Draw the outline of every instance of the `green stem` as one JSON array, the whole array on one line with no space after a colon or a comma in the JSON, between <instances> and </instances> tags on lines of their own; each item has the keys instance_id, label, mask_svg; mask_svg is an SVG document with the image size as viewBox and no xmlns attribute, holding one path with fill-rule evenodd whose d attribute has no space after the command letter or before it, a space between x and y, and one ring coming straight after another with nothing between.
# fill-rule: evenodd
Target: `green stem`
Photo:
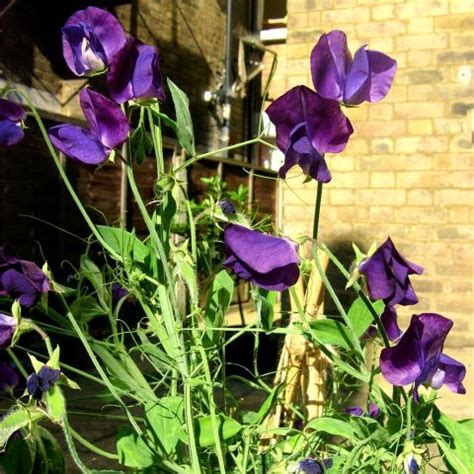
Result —
<instances>
[{"instance_id":1,"label":"green stem","mask_svg":"<svg viewBox=\"0 0 474 474\"><path fill-rule=\"evenodd\" d=\"M30 320L28 321L33 330L37 332L43 340L45 344L49 357L51 357L53 353L53 350L50 339L46 332L44 331L37 325Z\"/></svg>"},{"instance_id":2,"label":"green stem","mask_svg":"<svg viewBox=\"0 0 474 474\"><path fill-rule=\"evenodd\" d=\"M59 294L60 299L65 309L68 318L79 337L94 366L113 397L118 401L125 413L126 413L131 424L137 433L141 436L142 431L136 422L133 416L108 378L106 374L94 353L83 331L71 312L63 296Z\"/></svg>"},{"instance_id":3,"label":"green stem","mask_svg":"<svg viewBox=\"0 0 474 474\"><path fill-rule=\"evenodd\" d=\"M164 162L162 140L161 126L161 122L159 117L160 109L159 104L157 101L156 104L151 105L148 111L148 115L149 117L153 143L156 157L157 165L157 180L159 180L161 176L165 171ZM153 119L153 112L156 112L156 116L158 117L158 125L155 125Z\"/></svg>"},{"instance_id":4,"label":"green stem","mask_svg":"<svg viewBox=\"0 0 474 474\"><path fill-rule=\"evenodd\" d=\"M349 318L328 279L325 272L322 267L318 257L316 247L313 247L313 260L315 261L317 269L323 282L325 287L344 321L344 322L349 330L349 334L353 348L355 349L362 361L364 357L363 351L358 338L355 333L352 323Z\"/></svg>"},{"instance_id":5,"label":"green stem","mask_svg":"<svg viewBox=\"0 0 474 474\"><path fill-rule=\"evenodd\" d=\"M410 440L412 437L412 396L409 395L407 400L406 401L406 440Z\"/></svg>"},{"instance_id":6,"label":"green stem","mask_svg":"<svg viewBox=\"0 0 474 474\"><path fill-rule=\"evenodd\" d=\"M110 453L97 447L84 438L69 425L69 430L73 438L75 438L78 442L91 451L103 457L113 460L118 460L119 456L116 454Z\"/></svg>"},{"instance_id":7,"label":"green stem","mask_svg":"<svg viewBox=\"0 0 474 474\"><path fill-rule=\"evenodd\" d=\"M204 158L212 156L221 154L226 151L239 148L246 146L250 144L256 143L261 141L260 136L252 139L236 144L221 148L195 156L189 159L176 168L174 169L174 173L178 173L192 164Z\"/></svg>"},{"instance_id":8,"label":"green stem","mask_svg":"<svg viewBox=\"0 0 474 474\"><path fill-rule=\"evenodd\" d=\"M71 429L67 420L66 417L63 421L63 430L65 437L66 443L68 447L69 451L74 462L79 469L83 474L89 474L91 471L84 465L79 456L75 447L74 442L71 435Z\"/></svg>"},{"instance_id":9,"label":"green stem","mask_svg":"<svg viewBox=\"0 0 474 474\"><path fill-rule=\"evenodd\" d=\"M27 379L29 375L28 374L20 360L17 358L12 349L8 348L7 351L8 354L14 363L21 374L25 379Z\"/></svg>"},{"instance_id":10,"label":"green stem","mask_svg":"<svg viewBox=\"0 0 474 474\"><path fill-rule=\"evenodd\" d=\"M353 287L357 295L362 299L372 316L384 343L385 347L390 347L390 343L384 327L381 321L379 316L373 306L373 305L361 287L357 282L354 282ZM334 264L345 278L348 282L351 277L350 273L349 273L330 250L323 243L320 247L329 257Z\"/></svg>"},{"instance_id":11,"label":"green stem","mask_svg":"<svg viewBox=\"0 0 474 474\"><path fill-rule=\"evenodd\" d=\"M318 181L317 188L315 207L314 213L313 228L313 240L316 241L318 237L319 223L320 217L320 213L322 198L323 183Z\"/></svg>"},{"instance_id":12,"label":"green stem","mask_svg":"<svg viewBox=\"0 0 474 474\"><path fill-rule=\"evenodd\" d=\"M192 412L191 386L187 380L186 380L184 384L184 398L186 425L187 429L190 453L191 461L191 468L193 473L198 474L202 472L201 470L198 453L194 429L194 420Z\"/></svg>"}]
</instances>

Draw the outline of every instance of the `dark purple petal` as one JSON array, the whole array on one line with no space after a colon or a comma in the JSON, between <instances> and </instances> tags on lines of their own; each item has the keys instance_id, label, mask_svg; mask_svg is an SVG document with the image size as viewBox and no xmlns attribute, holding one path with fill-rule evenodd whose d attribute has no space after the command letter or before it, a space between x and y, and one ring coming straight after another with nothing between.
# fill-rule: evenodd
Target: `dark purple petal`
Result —
<instances>
[{"instance_id":1,"label":"dark purple petal","mask_svg":"<svg viewBox=\"0 0 474 474\"><path fill-rule=\"evenodd\" d=\"M20 272L14 269L9 269L1 277L1 285L6 293L13 299L18 299L21 305L25 307L31 307L35 305L41 296L41 292Z\"/></svg>"},{"instance_id":2,"label":"dark purple petal","mask_svg":"<svg viewBox=\"0 0 474 474\"><path fill-rule=\"evenodd\" d=\"M23 108L19 105L9 100L0 98L0 120L6 120L14 122L20 122L26 118L26 113Z\"/></svg>"},{"instance_id":3,"label":"dark purple petal","mask_svg":"<svg viewBox=\"0 0 474 474\"><path fill-rule=\"evenodd\" d=\"M4 349L8 348L11 344L13 336L15 332L16 326L15 320L13 317L0 313L0 349Z\"/></svg>"},{"instance_id":4,"label":"dark purple petal","mask_svg":"<svg viewBox=\"0 0 474 474\"><path fill-rule=\"evenodd\" d=\"M345 78L352 61L350 53L348 49L346 35L342 31L334 30L327 34L323 34L312 51L311 56L311 73L314 86L317 92L323 97L340 101L343 99L343 93Z\"/></svg>"},{"instance_id":5,"label":"dark purple petal","mask_svg":"<svg viewBox=\"0 0 474 474\"><path fill-rule=\"evenodd\" d=\"M369 60L367 55L366 46L363 46L356 51L352 65L345 81L343 99L344 103L354 105L358 105L369 98L370 86L370 81Z\"/></svg>"},{"instance_id":6,"label":"dark purple petal","mask_svg":"<svg viewBox=\"0 0 474 474\"><path fill-rule=\"evenodd\" d=\"M2 245L0 248L0 268L7 265L13 265L19 262L19 260L14 254L10 248L6 245Z\"/></svg>"},{"instance_id":7,"label":"dark purple petal","mask_svg":"<svg viewBox=\"0 0 474 474\"><path fill-rule=\"evenodd\" d=\"M157 49L152 46L143 44L137 38L130 38L124 48L119 52L111 63L109 73L107 79L107 84L111 97L118 103L122 103L132 99L151 99L156 98L161 101L165 101L165 95L159 61L159 53Z\"/></svg>"},{"instance_id":8,"label":"dark purple petal","mask_svg":"<svg viewBox=\"0 0 474 474\"><path fill-rule=\"evenodd\" d=\"M80 97L80 104L90 128L91 133L107 148L112 149L122 144L127 138L130 128L127 118L119 106L109 99L98 93L88 88L81 90Z\"/></svg>"},{"instance_id":9,"label":"dark purple petal","mask_svg":"<svg viewBox=\"0 0 474 474\"><path fill-rule=\"evenodd\" d=\"M364 412L363 408L360 406L353 406L351 407L347 407L345 410L345 412L353 416L359 416L357 417L363 416Z\"/></svg>"},{"instance_id":10,"label":"dark purple petal","mask_svg":"<svg viewBox=\"0 0 474 474\"><path fill-rule=\"evenodd\" d=\"M285 239L272 236L255 231L236 224L230 224L225 229L224 236L227 258L224 266L232 269L239 277L250 281L259 287L269 290L282 291L295 284L299 276L299 258L297 252L297 244Z\"/></svg>"},{"instance_id":11,"label":"dark purple petal","mask_svg":"<svg viewBox=\"0 0 474 474\"><path fill-rule=\"evenodd\" d=\"M54 369L46 365L44 365L37 374L40 382L39 387L43 392L47 392L54 383L60 378L61 372L60 370Z\"/></svg>"},{"instance_id":12,"label":"dark purple petal","mask_svg":"<svg viewBox=\"0 0 474 474\"><path fill-rule=\"evenodd\" d=\"M453 324L451 320L440 315L432 313L425 313L418 315L413 315L409 326L396 346L383 349L380 358L380 365L383 376L391 383L395 385L403 385L415 383L414 394L417 398L417 387L422 384L428 384L438 389L441 384L448 383L458 387L464 375L462 364L458 365L449 365L456 362L446 356L440 357L444 341ZM447 380L449 371L449 383Z\"/></svg>"},{"instance_id":13,"label":"dark purple petal","mask_svg":"<svg viewBox=\"0 0 474 474\"><path fill-rule=\"evenodd\" d=\"M63 153L67 156L81 163L91 165L97 165L105 162L110 154L110 150L105 147L90 131L79 126L70 124L55 126L49 129L48 133L52 143L56 149Z\"/></svg>"},{"instance_id":14,"label":"dark purple petal","mask_svg":"<svg viewBox=\"0 0 474 474\"><path fill-rule=\"evenodd\" d=\"M113 304L117 304L121 299L125 297L129 294L128 290L124 288L124 287L117 283L113 283L111 291L112 301Z\"/></svg>"},{"instance_id":15,"label":"dark purple petal","mask_svg":"<svg viewBox=\"0 0 474 474\"><path fill-rule=\"evenodd\" d=\"M226 199L223 199L217 202L218 205L221 209L224 214L224 215L228 216L234 214L235 214L236 210L235 206L230 200Z\"/></svg>"},{"instance_id":16,"label":"dark purple petal","mask_svg":"<svg viewBox=\"0 0 474 474\"><path fill-rule=\"evenodd\" d=\"M415 304L418 300L411 284L409 277L410 274L421 274L423 270L422 267L410 262L400 255L389 237L376 251L371 257L363 261L359 267L359 271L366 276L367 283L369 294L372 300L382 299L386 305L392 307L397 304L408 305Z\"/></svg>"},{"instance_id":17,"label":"dark purple petal","mask_svg":"<svg viewBox=\"0 0 474 474\"><path fill-rule=\"evenodd\" d=\"M0 120L0 146L12 146L20 142L24 137L24 132L21 127L20 123L7 120Z\"/></svg>"},{"instance_id":18,"label":"dark purple petal","mask_svg":"<svg viewBox=\"0 0 474 474\"><path fill-rule=\"evenodd\" d=\"M20 382L19 376L16 370L10 365L4 362L0 362L0 391L12 390L18 386Z\"/></svg>"},{"instance_id":19,"label":"dark purple petal","mask_svg":"<svg viewBox=\"0 0 474 474\"><path fill-rule=\"evenodd\" d=\"M418 318L415 314L412 318L409 328L403 335L397 345L392 347L383 349L380 356L380 366L382 374L387 381L394 385L401 386L414 383L421 374L424 367L424 357L419 343L418 334L418 329L415 324Z\"/></svg>"},{"instance_id":20,"label":"dark purple petal","mask_svg":"<svg viewBox=\"0 0 474 474\"><path fill-rule=\"evenodd\" d=\"M466 373L466 369L463 364L448 356L444 354L440 354L439 363L439 369L444 372L444 379L443 383L453 392L461 394L465 394L466 390L462 383Z\"/></svg>"},{"instance_id":21,"label":"dark purple petal","mask_svg":"<svg viewBox=\"0 0 474 474\"><path fill-rule=\"evenodd\" d=\"M78 75L83 75L102 69L101 63L108 65L111 60L124 45L126 41L125 33L119 21L112 15L106 11L95 7L89 7L73 14L68 20L63 30L63 51L66 62L71 70Z\"/></svg>"},{"instance_id":22,"label":"dark purple petal","mask_svg":"<svg viewBox=\"0 0 474 474\"><path fill-rule=\"evenodd\" d=\"M402 334L402 332L398 325L397 318L397 314L395 308L387 305L384 310L380 317L382 323L384 327L389 340L393 341L398 339Z\"/></svg>"},{"instance_id":23,"label":"dark purple petal","mask_svg":"<svg viewBox=\"0 0 474 474\"><path fill-rule=\"evenodd\" d=\"M26 384L28 393L32 396L35 396L40 384L40 380L37 374L33 373L29 375L29 376Z\"/></svg>"},{"instance_id":24,"label":"dark purple petal","mask_svg":"<svg viewBox=\"0 0 474 474\"><path fill-rule=\"evenodd\" d=\"M372 402L369 405L368 411L368 415L372 418L376 418L378 417L380 413L380 409L377 404L376 404Z\"/></svg>"}]
</instances>

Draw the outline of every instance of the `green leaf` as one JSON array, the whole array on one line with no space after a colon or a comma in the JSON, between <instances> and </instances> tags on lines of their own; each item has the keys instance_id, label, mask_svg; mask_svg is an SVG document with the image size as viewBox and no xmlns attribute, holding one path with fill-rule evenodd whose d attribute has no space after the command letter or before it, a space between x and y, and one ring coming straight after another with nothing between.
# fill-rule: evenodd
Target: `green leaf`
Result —
<instances>
[{"instance_id":1,"label":"green leaf","mask_svg":"<svg viewBox=\"0 0 474 474\"><path fill-rule=\"evenodd\" d=\"M156 404L148 404L145 409L145 418L148 425L165 454L170 455L172 454L179 440L183 430L182 426L184 422L183 415L183 397L175 396L162 397Z\"/></svg>"},{"instance_id":2,"label":"green leaf","mask_svg":"<svg viewBox=\"0 0 474 474\"><path fill-rule=\"evenodd\" d=\"M132 156L136 161L139 166L144 162L147 154L151 152L153 145L150 138L147 133L142 124L140 124L133 132L131 136L131 140Z\"/></svg>"},{"instance_id":3,"label":"green leaf","mask_svg":"<svg viewBox=\"0 0 474 474\"><path fill-rule=\"evenodd\" d=\"M348 317L352 324L354 331L358 338L362 336L366 332L370 325L374 323L373 317L369 309L362 298L358 297L353 303L350 308L348 312ZM382 300L372 303L373 308L379 316L383 312L384 304Z\"/></svg>"},{"instance_id":4,"label":"green leaf","mask_svg":"<svg viewBox=\"0 0 474 474\"><path fill-rule=\"evenodd\" d=\"M35 456L35 443L31 440L26 440L23 438L15 438L9 442L4 453L0 454L0 466L2 467L5 474L36 474L33 470L33 464Z\"/></svg>"},{"instance_id":5,"label":"green leaf","mask_svg":"<svg viewBox=\"0 0 474 474\"><path fill-rule=\"evenodd\" d=\"M60 346L57 345L54 350L51 356L46 365L56 370L60 370L60 365L59 361L60 357Z\"/></svg>"},{"instance_id":6,"label":"green leaf","mask_svg":"<svg viewBox=\"0 0 474 474\"><path fill-rule=\"evenodd\" d=\"M356 433L354 429L350 423L344 421L329 417L322 417L320 418L316 418L308 422L305 428L309 429L308 428L327 433L331 435L344 437L348 439L353 439L356 437Z\"/></svg>"},{"instance_id":7,"label":"green leaf","mask_svg":"<svg viewBox=\"0 0 474 474\"><path fill-rule=\"evenodd\" d=\"M215 442L212 427L212 416L205 416L197 419L197 432L199 445L202 447L208 447L214 445ZM216 415L219 434L219 439L224 441L238 434L242 428L242 425L232 418L222 415Z\"/></svg>"},{"instance_id":8,"label":"green leaf","mask_svg":"<svg viewBox=\"0 0 474 474\"><path fill-rule=\"evenodd\" d=\"M206 327L211 329L215 327L221 327L223 324L224 317L232 299L234 288L234 281L225 270L221 270L214 278L212 289L208 297L204 312L204 319ZM211 345L215 344L219 338L219 334L209 329L206 333L204 340L204 344Z\"/></svg>"},{"instance_id":9,"label":"green leaf","mask_svg":"<svg viewBox=\"0 0 474 474\"><path fill-rule=\"evenodd\" d=\"M199 296L198 293L198 286L195 269L185 258L178 256L177 261L177 265L178 271L182 279L186 285L188 289L191 300L194 304L197 304Z\"/></svg>"},{"instance_id":10,"label":"green leaf","mask_svg":"<svg viewBox=\"0 0 474 474\"><path fill-rule=\"evenodd\" d=\"M440 412L438 408L434 406L433 413L433 418L434 426L438 433L448 436L444 439L441 437L437 438L437 442L448 463L456 468L456 472L469 474L472 463L472 454L474 450L474 433L469 429L471 425L465 422L459 422Z\"/></svg>"},{"instance_id":11,"label":"green leaf","mask_svg":"<svg viewBox=\"0 0 474 474\"><path fill-rule=\"evenodd\" d=\"M331 319L318 319L310 322L310 328L311 326L313 336L319 344L338 346L348 350L351 349L350 338L347 327L338 321Z\"/></svg>"},{"instance_id":12,"label":"green leaf","mask_svg":"<svg viewBox=\"0 0 474 474\"><path fill-rule=\"evenodd\" d=\"M47 430L39 425L35 427L34 435L37 445L35 464L33 474L41 473L50 474L63 474L65 471L65 461L62 448L55 437Z\"/></svg>"},{"instance_id":13,"label":"green leaf","mask_svg":"<svg viewBox=\"0 0 474 474\"><path fill-rule=\"evenodd\" d=\"M154 121L158 122L157 118L158 119L165 125L170 128L176 133L178 129L178 125L177 125L176 121L172 120L169 116L161 112L154 109L152 109L152 112L154 116Z\"/></svg>"},{"instance_id":14,"label":"green leaf","mask_svg":"<svg viewBox=\"0 0 474 474\"><path fill-rule=\"evenodd\" d=\"M145 244L144 244L137 238L135 234L119 228L107 226L99 225L98 224L97 229L101 236L111 248L122 256L130 256L135 262L144 263L149 251Z\"/></svg>"},{"instance_id":15,"label":"green leaf","mask_svg":"<svg viewBox=\"0 0 474 474\"><path fill-rule=\"evenodd\" d=\"M116 445L120 463L126 466L134 468L146 468L152 466L154 462L154 455L142 438L137 435L137 433L128 427L119 427L118 438Z\"/></svg>"},{"instance_id":16,"label":"green leaf","mask_svg":"<svg viewBox=\"0 0 474 474\"><path fill-rule=\"evenodd\" d=\"M104 281L102 273L97 265L86 255L81 255L80 266L79 272L81 277L86 278L90 282L93 287L102 298L104 297L105 287Z\"/></svg>"},{"instance_id":17,"label":"green leaf","mask_svg":"<svg viewBox=\"0 0 474 474\"><path fill-rule=\"evenodd\" d=\"M21 408L8 412L0 422L0 451L3 449L11 435L15 432L44 417L42 413L35 411L30 411L24 408Z\"/></svg>"},{"instance_id":18,"label":"green leaf","mask_svg":"<svg viewBox=\"0 0 474 474\"><path fill-rule=\"evenodd\" d=\"M66 404L64 396L58 384L54 384L48 391L45 396L45 400L47 407L47 411L50 418L53 422L57 423L62 424L66 415Z\"/></svg>"},{"instance_id":19,"label":"green leaf","mask_svg":"<svg viewBox=\"0 0 474 474\"><path fill-rule=\"evenodd\" d=\"M89 295L85 295L78 298L71 304L70 308L71 312L76 320L82 322L87 323L99 316L106 316L107 312L93 296Z\"/></svg>"},{"instance_id":20,"label":"green leaf","mask_svg":"<svg viewBox=\"0 0 474 474\"><path fill-rule=\"evenodd\" d=\"M260 424L274 406L281 392L285 386L283 383L275 387L274 387L269 395L265 400L261 406L255 417L254 424Z\"/></svg>"},{"instance_id":21,"label":"green leaf","mask_svg":"<svg viewBox=\"0 0 474 474\"><path fill-rule=\"evenodd\" d=\"M191 156L195 155L195 150L193 126L189 106L189 101L185 93L175 84L168 78L168 85L170 89L176 112L177 132L177 136L180 143Z\"/></svg>"},{"instance_id":22,"label":"green leaf","mask_svg":"<svg viewBox=\"0 0 474 474\"><path fill-rule=\"evenodd\" d=\"M276 301L277 296L277 292L265 290L260 288L256 288L253 292L255 302L260 323L265 331L269 331L272 329L274 316L274 308Z\"/></svg>"}]
</instances>

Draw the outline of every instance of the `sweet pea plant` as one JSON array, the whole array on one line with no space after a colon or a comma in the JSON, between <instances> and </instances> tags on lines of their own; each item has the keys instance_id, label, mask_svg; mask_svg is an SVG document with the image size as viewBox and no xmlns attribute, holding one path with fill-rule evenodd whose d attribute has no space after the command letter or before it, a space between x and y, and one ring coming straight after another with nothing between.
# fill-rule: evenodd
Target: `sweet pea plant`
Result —
<instances>
[{"instance_id":1,"label":"sweet pea plant","mask_svg":"<svg viewBox=\"0 0 474 474\"><path fill-rule=\"evenodd\" d=\"M46 420L60 426L73 461L82 473L97 472L79 457L77 443L110 461L111 472L233 472L344 472L423 472L435 461L442 472L467 473L471 471L469 445L472 421L454 421L435 407L440 387L463 394L464 365L443 353L443 344L454 322L436 313L414 314L407 329L398 326L396 307L418 302L409 277L422 274L422 268L401 256L391 239L365 254L355 247L355 265L350 273L317 237L322 185L332 179L324 154L342 152L354 130L342 107L381 100L388 92L396 71L396 61L382 53L362 47L351 57L344 32L335 31L322 35L311 54L310 64L315 90L298 85L270 104L267 112L277 131L277 147L286 155L280 179L295 165L318 183L310 260L301 258L297 242L251 228L251 222L228 201L219 202L222 212L212 213L214 225L222 230L226 257L212 274L210 288L204 298L198 277L198 238L190 202L184 200L189 219L185 239L176 239L171 230L177 223L178 197L185 193L178 172L210 153L198 154L195 149L187 97L171 80L167 81L176 112L176 121L159 111L166 98L157 49L126 36L118 20L104 10L91 7L73 14L62 30L64 57L70 69L78 76L106 75L107 96L88 87L80 92L80 102L88 127L66 124L46 129L29 99L10 87L4 90L0 105L0 145L11 146L23 139L27 112L36 121L61 176L91 231L89 246L77 270L76 289L58 282L46 264L40 269L35 263L20 259L7 246L0 247L0 347L9 358L0 364L0 387L11 403L0 422L1 464L9 472L64 472L64 460L57 441L42 425ZM295 414L290 425L270 429L264 420L281 399L282 386L272 387L271 379L255 371L246 383L264 394L264 402L250 411L242 410L226 375L226 346L248 332L256 336L256 347L240 349L258 352L258 334L300 334L330 361L327 394L322 418L307 419L303 405L285 406ZM149 234L140 241L132 230L94 224L61 167L58 151L83 165L98 166L112 159L126 168L128 183ZM116 409L102 411L100 420L122 420L113 453L92 443L70 425L67 400L79 386L75 380L96 384L96 399ZM294 286L310 265L318 271L339 314L321 315L310 321ZM137 129L144 141L149 134L156 158L157 176L153 206L142 201L134 177ZM257 322L240 329L226 327L225 319L237 278L250 282L258 316ZM325 252L348 283L347 289L357 297L347 311L322 270L318 255ZM85 371L62 362L56 337L77 339L95 370ZM299 321L288 328L273 326L275 292L291 292ZM188 154L188 158L165 169L162 146L162 126L168 127ZM34 332L44 343L44 352L20 345L25 332ZM107 337L95 337L90 325L99 317L109 322ZM361 406L351 406L347 400L356 392L366 393ZM272 146L260 135L250 141ZM132 131L130 123L138 117L138 128ZM93 259L99 247L101 260Z\"/></svg>"}]
</instances>

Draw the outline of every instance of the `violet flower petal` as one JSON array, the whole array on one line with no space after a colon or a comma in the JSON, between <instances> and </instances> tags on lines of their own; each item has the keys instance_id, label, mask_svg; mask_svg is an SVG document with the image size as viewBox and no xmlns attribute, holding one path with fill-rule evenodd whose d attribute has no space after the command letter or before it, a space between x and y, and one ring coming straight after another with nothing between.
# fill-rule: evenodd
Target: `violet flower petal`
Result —
<instances>
[{"instance_id":1,"label":"violet flower petal","mask_svg":"<svg viewBox=\"0 0 474 474\"><path fill-rule=\"evenodd\" d=\"M466 369L464 365L460 362L442 353L439 359L439 366L441 370L445 372L444 380L444 384L453 392L461 394L465 394L466 390L462 383L463 380L466 374Z\"/></svg>"},{"instance_id":2,"label":"violet flower petal","mask_svg":"<svg viewBox=\"0 0 474 474\"><path fill-rule=\"evenodd\" d=\"M334 30L329 33L321 36L311 53L311 72L313 84L316 90L322 97L342 101L343 97L344 84L347 73L351 65L352 61L351 55L348 48L346 34L338 30Z\"/></svg>"},{"instance_id":3,"label":"violet flower petal","mask_svg":"<svg viewBox=\"0 0 474 474\"><path fill-rule=\"evenodd\" d=\"M391 306L386 305L384 310L380 317L382 323L384 327L389 340L393 341L398 339L402 334L402 332L398 324L397 319L397 314L395 308Z\"/></svg>"},{"instance_id":4,"label":"violet flower petal","mask_svg":"<svg viewBox=\"0 0 474 474\"><path fill-rule=\"evenodd\" d=\"M368 415L372 418L374 418L374 419L378 417L380 413L380 409L377 404L376 404L372 402L369 405L368 411Z\"/></svg>"},{"instance_id":5,"label":"violet flower petal","mask_svg":"<svg viewBox=\"0 0 474 474\"><path fill-rule=\"evenodd\" d=\"M260 287L269 290L282 291L295 284L299 276L297 245L289 240L268 235L252 230L236 224L230 224L225 229L224 236L227 258L224 265L234 271L242 278L251 282Z\"/></svg>"},{"instance_id":6,"label":"violet flower petal","mask_svg":"<svg viewBox=\"0 0 474 474\"><path fill-rule=\"evenodd\" d=\"M11 365L1 361L0 366L0 391L4 391L10 389L10 390L15 389L19 385L20 381L19 375L15 369Z\"/></svg>"},{"instance_id":7,"label":"violet flower petal","mask_svg":"<svg viewBox=\"0 0 474 474\"><path fill-rule=\"evenodd\" d=\"M90 67L94 65L94 56L107 65L124 45L126 41L126 37L123 29L120 23L113 15L106 11L95 7L89 7L84 10L79 11L73 14L67 21L63 30L63 51L66 62L71 70L78 75L82 75L95 71ZM99 62L95 65L100 67ZM80 28L82 32L76 29Z\"/></svg>"},{"instance_id":8,"label":"violet flower petal","mask_svg":"<svg viewBox=\"0 0 474 474\"><path fill-rule=\"evenodd\" d=\"M31 307L35 305L41 296L41 292L21 273L13 268L5 272L1 277L1 285L10 298L18 299L21 305L25 307Z\"/></svg>"},{"instance_id":9,"label":"violet flower petal","mask_svg":"<svg viewBox=\"0 0 474 474\"><path fill-rule=\"evenodd\" d=\"M15 320L13 317L0 313L0 349L4 349L8 348L11 344L13 336L15 331L16 325Z\"/></svg>"},{"instance_id":10,"label":"violet flower petal","mask_svg":"<svg viewBox=\"0 0 474 474\"><path fill-rule=\"evenodd\" d=\"M67 156L81 163L91 165L97 165L106 161L110 152L90 131L79 126L68 124L55 126L49 129L48 133L52 143L56 149L63 153Z\"/></svg>"},{"instance_id":11,"label":"violet flower petal","mask_svg":"<svg viewBox=\"0 0 474 474\"><path fill-rule=\"evenodd\" d=\"M24 137L24 132L19 123L8 120L0 120L0 146L11 146L15 145L21 141Z\"/></svg>"},{"instance_id":12,"label":"violet flower petal","mask_svg":"<svg viewBox=\"0 0 474 474\"><path fill-rule=\"evenodd\" d=\"M19 105L9 100L0 98L0 120L8 120L14 122L20 122L26 118L26 113L23 108Z\"/></svg>"},{"instance_id":13,"label":"violet flower petal","mask_svg":"<svg viewBox=\"0 0 474 474\"><path fill-rule=\"evenodd\" d=\"M111 63L109 73L107 79L107 84L110 95L117 103L122 103L132 99L151 99L156 98L161 101L165 100L164 88L159 61L159 53L157 49L152 46L144 44L135 38L130 38L122 49L114 58Z\"/></svg>"},{"instance_id":14,"label":"violet flower petal","mask_svg":"<svg viewBox=\"0 0 474 474\"><path fill-rule=\"evenodd\" d=\"M105 147L112 149L122 144L127 138L130 128L127 118L119 106L109 99L87 87L80 92L80 104L89 126L92 133Z\"/></svg>"},{"instance_id":15,"label":"violet flower petal","mask_svg":"<svg viewBox=\"0 0 474 474\"><path fill-rule=\"evenodd\" d=\"M352 407L347 407L345 410L346 413L351 415L352 416L356 416L358 417L363 416L364 412L363 408L360 406L350 406Z\"/></svg>"}]
</instances>

